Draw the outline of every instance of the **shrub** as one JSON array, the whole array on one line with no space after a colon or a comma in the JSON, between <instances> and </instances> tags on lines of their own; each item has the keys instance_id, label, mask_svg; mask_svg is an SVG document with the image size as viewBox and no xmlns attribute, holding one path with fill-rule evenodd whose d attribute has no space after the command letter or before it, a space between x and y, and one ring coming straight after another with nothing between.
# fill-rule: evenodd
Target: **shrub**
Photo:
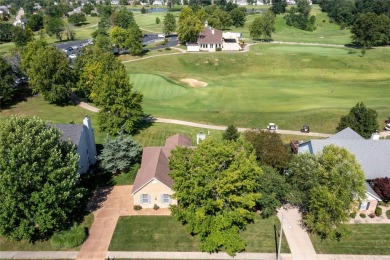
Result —
<instances>
[{"instance_id":1,"label":"shrub","mask_svg":"<svg viewBox=\"0 0 390 260\"><path fill-rule=\"evenodd\" d=\"M366 218L366 214L362 213L361 213L358 215L362 218Z\"/></svg>"},{"instance_id":2,"label":"shrub","mask_svg":"<svg viewBox=\"0 0 390 260\"><path fill-rule=\"evenodd\" d=\"M376 207L375 211L375 215L379 217L380 216L382 215L382 208L378 207Z\"/></svg>"},{"instance_id":3,"label":"shrub","mask_svg":"<svg viewBox=\"0 0 390 260\"><path fill-rule=\"evenodd\" d=\"M216 51L222 51L222 48L218 47L217 49L216 47Z\"/></svg>"},{"instance_id":4,"label":"shrub","mask_svg":"<svg viewBox=\"0 0 390 260\"><path fill-rule=\"evenodd\" d=\"M372 187L376 193L380 196L383 201L386 202L390 201L390 178L386 177L384 178L378 178L373 181L373 187Z\"/></svg>"},{"instance_id":5,"label":"shrub","mask_svg":"<svg viewBox=\"0 0 390 260\"><path fill-rule=\"evenodd\" d=\"M374 218L375 216L375 214L374 213L370 213L368 216L371 218Z\"/></svg>"},{"instance_id":6,"label":"shrub","mask_svg":"<svg viewBox=\"0 0 390 260\"><path fill-rule=\"evenodd\" d=\"M356 213L354 212L350 214L350 218L354 219L356 217Z\"/></svg>"},{"instance_id":7,"label":"shrub","mask_svg":"<svg viewBox=\"0 0 390 260\"><path fill-rule=\"evenodd\" d=\"M56 233L51 237L50 242L54 247L59 248L73 248L82 244L86 238L87 237L87 233L85 228L75 225L69 230Z\"/></svg>"},{"instance_id":8,"label":"shrub","mask_svg":"<svg viewBox=\"0 0 390 260\"><path fill-rule=\"evenodd\" d=\"M387 205L384 201L380 201L377 203L381 206L387 206Z\"/></svg>"},{"instance_id":9,"label":"shrub","mask_svg":"<svg viewBox=\"0 0 390 260\"><path fill-rule=\"evenodd\" d=\"M156 204L155 203L153 209L156 210L158 210L160 207Z\"/></svg>"},{"instance_id":10,"label":"shrub","mask_svg":"<svg viewBox=\"0 0 390 260\"><path fill-rule=\"evenodd\" d=\"M386 213L387 218L390 219L390 210L387 210Z\"/></svg>"},{"instance_id":11,"label":"shrub","mask_svg":"<svg viewBox=\"0 0 390 260\"><path fill-rule=\"evenodd\" d=\"M170 47L166 47L165 49L166 51L170 51L172 49Z\"/></svg>"},{"instance_id":12,"label":"shrub","mask_svg":"<svg viewBox=\"0 0 390 260\"><path fill-rule=\"evenodd\" d=\"M134 205L133 209L137 211L141 210L142 208L142 206L140 205Z\"/></svg>"}]
</instances>

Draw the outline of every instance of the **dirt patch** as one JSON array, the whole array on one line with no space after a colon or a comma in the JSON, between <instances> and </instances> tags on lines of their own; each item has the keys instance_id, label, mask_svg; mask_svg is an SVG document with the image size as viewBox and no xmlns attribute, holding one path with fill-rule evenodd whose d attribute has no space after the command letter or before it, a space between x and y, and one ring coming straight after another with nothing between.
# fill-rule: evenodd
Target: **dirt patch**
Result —
<instances>
[{"instance_id":1,"label":"dirt patch","mask_svg":"<svg viewBox=\"0 0 390 260\"><path fill-rule=\"evenodd\" d=\"M205 82L199 81L195 79L187 78L183 78L185 79L181 79L180 81L186 83L188 86L193 87L206 87L208 84Z\"/></svg>"}]
</instances>

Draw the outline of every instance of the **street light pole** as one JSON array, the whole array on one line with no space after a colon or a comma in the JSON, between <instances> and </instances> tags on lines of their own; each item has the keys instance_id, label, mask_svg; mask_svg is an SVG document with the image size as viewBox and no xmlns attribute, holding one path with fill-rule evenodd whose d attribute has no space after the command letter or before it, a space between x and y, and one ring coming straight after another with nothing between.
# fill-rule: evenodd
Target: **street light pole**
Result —
<instances>
[{"instance_id":1,"label":"street light pole","mask_svg":"<svg viewBox=\"0 0 390 260\"><path fill-rule=\"evenodd\" d=\"M283 221L284 219L282 214L281 219L281 225L279 237L279 242L278 249L277 260L280 260L281 244L282 240L283 226Z\"/></svg>"}]
</instances>

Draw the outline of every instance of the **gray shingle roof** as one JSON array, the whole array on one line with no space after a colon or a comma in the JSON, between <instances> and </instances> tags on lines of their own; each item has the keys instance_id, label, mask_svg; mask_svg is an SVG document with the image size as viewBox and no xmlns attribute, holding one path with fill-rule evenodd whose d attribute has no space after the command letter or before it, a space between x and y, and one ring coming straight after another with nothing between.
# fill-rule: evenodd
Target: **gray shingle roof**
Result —
<instances>
[{"instance_id":1,"label":"gray shingle roof","mask_svg":"<svg viewBox=\"0 0 390 260\"><path fill-rule=\"evenodd\" d=\"M61 139L64 140L69 140L76 146L80 145L79 144L83 128L83 125L81 124L52 124L51 126L55 127L56 128L61 132L62 132L62 136Z\"/></svg>"},{"instance_id":2,"label":"gray shingle roof","mask_svg":"<svg viewBox=\"0 0 390 260\"><path fill-rule=\"evenodd\" d=\"M350 128L348 128L350 127L346 128L332 136L327 139L336 140L364 140L364 138Z\"/></svg>"},{"instance_id":3,"label":"gray shingle roof","mask_svg":"<svg viewBox=\"0 0 390 260\"><path fill-rule=\"evenodd\" d=\"M222 44L222 31L215 29L211 27L208 26L204 28L204 31L199 34L198 39L198 44Z\"/></svg>"}]
</instances>

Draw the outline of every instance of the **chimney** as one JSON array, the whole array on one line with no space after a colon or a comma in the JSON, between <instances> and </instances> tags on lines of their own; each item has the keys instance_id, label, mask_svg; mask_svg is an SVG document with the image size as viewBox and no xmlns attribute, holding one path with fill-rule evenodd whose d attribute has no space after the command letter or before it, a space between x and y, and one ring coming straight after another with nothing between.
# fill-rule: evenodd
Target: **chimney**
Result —
<instances>
[{"instance_id":1,"label":"chimney","mask_svg":"<svg viewBox=\"0 0 390 260\"><path fill-rule=\"evenodd\" d=\"M371 140L379 140L380 139L380 135L378 131L378 129L376 132L371 135Z\"/></svg>"},{"instance_id":2,"label":"chimney","mask_svg":"<svg viewBox=\"0 0 390 260\"><path fill-rule=\"evenodd\" d=\"M205 28L209 27L208 26L208 21L206 19L205 24Z\"/></svg>"},{"instance_id":3,"label":"chimney","mask_svg":"<svg viewBox=\"0 0 390 260\"><path fill-rule=\"evenodd\" d=\"M213 31L211 31L214 36L214 29L211 30Z\"/></svg>"},{"instance_id":4,"label":"chimney","mask_svg":"<svg viewBox=\"0 0 390 260\"><path fill-rule=\"evenodd\" d=\"M96 162L96 158L97 154L95 140L94 135L94 131L92 127L90 118L86 115L83 121L84 130L86 130L87 136L86 135L88 149L88 153L90 157L90 162L91 164L95 164Z\"/></svg>"}]
</instances>

